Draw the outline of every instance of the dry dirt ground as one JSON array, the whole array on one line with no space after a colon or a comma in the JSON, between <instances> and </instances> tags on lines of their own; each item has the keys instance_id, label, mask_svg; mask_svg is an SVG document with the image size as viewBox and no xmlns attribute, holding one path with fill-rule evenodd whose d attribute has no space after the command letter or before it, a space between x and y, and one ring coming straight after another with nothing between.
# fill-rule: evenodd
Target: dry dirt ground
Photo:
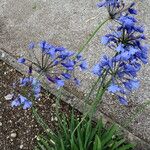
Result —
<instances>
[{"instance_id":1,"label":"dry dirt ground","mask_svg":"<svg viewBox=\"0 0 150 150\"><path fill-rule=\"evenodd\" d=\"M10 105L10 100L5 100L5 96L11 92L13 82L14 82L22 75L10 66L5 63L1 61L0 62L0 150L33 150L36 143L36 136L43 131L42 129L37 123L31 113L31 110L24 110L21 108L12 108ZM43 117L46 121L51 129L55 128L56 126L56 119L54 111L55 111L55 98L54 96L50 94L46 94L46 93L43 89L42 91L42 95L41 99L38 103L37 106L38 110ZM64 113L69 114L71 107L65 103L61 101L61 111L66 112Z\"/></svg>"}]
</instances>

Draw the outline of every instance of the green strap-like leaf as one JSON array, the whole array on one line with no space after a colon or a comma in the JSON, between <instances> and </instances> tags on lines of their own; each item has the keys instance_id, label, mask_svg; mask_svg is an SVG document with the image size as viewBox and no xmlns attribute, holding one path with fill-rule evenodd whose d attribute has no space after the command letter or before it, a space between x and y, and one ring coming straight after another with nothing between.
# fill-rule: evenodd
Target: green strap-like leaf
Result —
<instances>
[{"instance_id":1,"label":"green strap-like leaf","mask_svg":"<svg viewBox=\"0 0 150 150\"><path fill-rule=\"evenodd\" d=\"M102 150L102 147L100 138L96 135L95 138L93 150Z\"/></svg>"},{"instance_id":2,"label":"green strap-like leaf","mask_svg":"<svg viewBox=\"0 0 150 150\"><path fill-rule=\"evenodd\" d=\"M118 150L128 150L135 147L133 144L127 144L123 146L122 147L117 149Z\"/></svg>"},{"instance_id":3,"label":"green strap-like leaf","mask_svg":"<svg viewBox=\"0 0 150 150\"><path fill-rule=\"evenodd\" d=\"M65 150L65 148L64 144L63 139L60 139L61 143L61 150Z\"/></svg>"},{"instance_id":4,"label":"green strap-like leaf","mask_svg":"<svg viewBox=\"0 0 150 150\"><path fill-rule=\"evenodd\" d=\"M102 147L107 144L107 141L108 143L110 139L111 141L112 137L116 131L117 127L118 126L114 125L104 133L101 139L102 139Z\"/></svg>"},{"instance_id":5,"label":"green strap-like leaf","mask_svg":"<svg viewBox=\"0 0 150 150\"><path fill-rule=\"evenodd\" d=\"M38 141L38 145L41 150L46 150L43 145L39 142Z\"/></svg>"},{"instance_id":6,"label":"green strap-like leaf","mask_svg":"<svg viewBox=\"0 0 150 150\"><path fill-rule=\"evenodd\" d=\"M115 142L114 140L114 145L112 146L112 150L117 150L118 147L119 149L119 146L123 144L125 141L125 139L120 139L122 140Z\"/></svg>"}]
</instances>

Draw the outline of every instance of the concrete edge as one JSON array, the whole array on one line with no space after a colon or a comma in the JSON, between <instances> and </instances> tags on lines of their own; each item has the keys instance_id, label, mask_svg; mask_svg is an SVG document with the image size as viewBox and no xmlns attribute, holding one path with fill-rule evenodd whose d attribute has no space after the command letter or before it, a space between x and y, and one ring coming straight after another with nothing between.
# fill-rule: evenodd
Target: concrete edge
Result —
<instances>
[{"instance_id":1,"label":"concrete edge","mask_svg":"<svg viewBox=\"0 0 150 150\"><path fill-rule=\"evenodd\" d=\"M5 62L14 68L19 72L23 74L23 75L27 75L27 71L28 67L26 65L22 64L20 64L16 63L16 59L14 55L13 57L12 54L5 51L4 49L0 48L0 60L1 60ZM138 145L136 147L135 149L138 150L148 150L150 149L150 145L142 139L141 138L136 136L132 133L117 123L115 122L117 126L118 126L120 130L124 135L127 140ZM64 88L62 91L62 100L81 112L83 111L83 108L84 104L82 100L73 94L69 92L70 91L66 89L68 88ZM114 122L114 121L100 111L98 110L95 115L95 120L97 120L102 116L104 120L105 123L110 123ZM57 94L57 93L54 87L50 86L47 86L46 87L44 78L41 79L42 85L42 87L47 90L49 90L52 94L56 96ZM38 76L38 73L34 72L32 73L36 76Z\"/></svg>"}]
</instances>

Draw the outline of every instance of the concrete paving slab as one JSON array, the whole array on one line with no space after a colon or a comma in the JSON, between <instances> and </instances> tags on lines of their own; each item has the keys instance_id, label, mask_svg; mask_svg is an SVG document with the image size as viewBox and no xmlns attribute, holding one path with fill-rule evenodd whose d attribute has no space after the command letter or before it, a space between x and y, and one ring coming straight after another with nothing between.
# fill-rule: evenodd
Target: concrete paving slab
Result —
<instances>
[{"instance_id":1,"label":"concrete paving slab","mask_svg":"<svg viewBox=\"0 0 150 150\"><path fill-rule=\"evenodd\" d=\"M97 1L93 0L85 1L87 0L78 0L74 1L70 0L54 0L56 1L48 0L1 0L0 5L0 48L14 55L19 55L25 53L25 49L27 49L27 46L30 41L34 41L37 42L44 39L53 44L62 45L66 47L71 50L77 50L84 40L90 34L100 21L102 21L107 18L107 14L104 9L98 10L95 5ZM127 119L135 113L136 108L143 103L150 100L150 96L149 92L150 86L150 65L145 65L139 74L139 77L141 81L141 88L133 93L134 94L130 97L129 106L125 107L121 106L118 102L109 95L105 96L104 100L102 104L99 108L99 110L123 126L126 119ZM150 108L148 107L145 111L140 114L137 119L131 122L127 129L137 136L144 140L148 143L150 143ZM105 35L108 29L106 24L99 33L95 37L92 41L86 48L84 55L87 58L90 65L91 66L99 60L100 56L110 53L110 50L99 43L99 38L101 35ZM144 1L145 2L136 0L137 2L137 8L139 12L139 16L138 17L141 23L145 26L147 38L150 43L150 27L149 29L150 19L149 11L150 5L150 0ZM89 91L89 87L95 79L90 72L79 74L79 75L82 80L82 85L79 89L70 90L74 95L78 96L78 93L86 93Z\"/></svg>"}]
</instances>

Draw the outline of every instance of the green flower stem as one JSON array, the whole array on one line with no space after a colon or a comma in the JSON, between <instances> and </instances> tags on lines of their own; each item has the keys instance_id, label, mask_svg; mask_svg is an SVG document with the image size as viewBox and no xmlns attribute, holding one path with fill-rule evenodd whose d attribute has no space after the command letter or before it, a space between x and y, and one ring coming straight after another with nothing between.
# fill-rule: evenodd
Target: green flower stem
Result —
<instances>
[{"instance_id":1,"label":"green flower stem","mask_svg":"<svg viewBox=\"0 0 150 150\"><path fill-rule=\"evenodd\" d=\"M96 109L97 105L101 103L102 102L102 98L104 94L111 82L111 78L106 84L99 88L98 93L97 91L96 97L92 106L91 114L90 117L94 116L93 115L96 111Z\"/></svg>"},{"instance_id":2,"label":"green flower stem","mask_svg":"<svg viewBox=\"0 0 150 150\"><path fill-rule=\"evenodd\" d=\"M101 78L99 77L96 81L95 83L94 81L94 85L93 83L92 87L90 91L84 99L84 106L85 110L84 113L86 111L87 103L87 102L90 98L90 96L99 82L100 82Z\"/></svg>"},{"instance_id":3,"label":"green flower stem","mask_svg":"<svg viewBox=\"0 0 150 150\"><path fill-rule=\"evenodd\" d=\"M79 123L76 127L72 133L72 138L75 132L84 120L89 114L91 112L93 112L93 106L95 109L95 105L98 104L94 102L91 106L91 109L90 107L89 111L86 112ZM104 90L101 94L101 99L103 95L105 91ZM99 97L100 99L100 94ZM91 114L90 116L92 116Z\"/></svg>"},{"instance_id":4,"label":"green flower stem","mask_svg":"<svg viewBox=\"0 0 150 150\"><path fill-rule=\"evenodd\" d=\"M45 59L44 69L47 67L50 57L51 56L47 55L46 54Z\"/></svg>"},{"instance_id":5,"label":"green flower stem","mask_svg":"<svg viewBox=\"0 0 150 150\"><path fill-rule=\"evenodd\" d=\"M89 43L99 30L106 22L110 20L110 19L111 18L107 19L103 22L98 25L97 27L92 33L81 46L78 51L77 55L80 54Z\"/></svg>"},{"instance_id":6,"label":"green flower stem","mask_svg":"<svg viewBox=\"0 0 150 150\"><path fill-rule=\"evenodd\" d=\"M30 50L26 50L29 55L29 56L32 61L34 56L35 60L36 59L38 66L40 66L40 62L36 56L36 55L33 50L29 51ZM32 53L32 54L30 53L31 51ZM32 56L32 55L33 53L33 57Z\"/></svg>"},{"instance_id":7,"label":"green flower stem","mask_svg":"<svg viewBox=\"0 0 150 150\"><path fill-rule=\"evenodd\" d=\"M35 104L33 97L31 100L33 105L32 108L32 114L35 118L36 120L39 124L44 130L48 135L50 133L47 133L51 131L49 127L48 126L40 116L38 113L36 108L34 108L34 104ZM37 76L37 80L41 80L40 79L43 73L42 72ZM36 85L37 84L33 85L36 86Z\"/></svg>"},{"instance_id":8,"label":"green flower stem","mask_svg":"<svg viewBox=\"0 0 150 150\"><path fill-rule=\"evenodd\" d=\"M101 80L101 84L98 86L101 87L102 86L105 79L107 75L107 73L105 69L104 72L102 74L96 81L93 85L90 91L86 97L85 97L84 101L85 107L85 111L87 106L87 102L90 98L90 94L91 95L95 88ZM83 110L83 112L84 112L84 111Z\"/></svg>"},{"instance_id":9,"label":"green flower stem","mask_svg":"<svg viewBox=\"0 0 150 150\"><path fill-rule=\"evenodd\" d=\"M62 88L61 87L58 91L56 99L56 114L58 118L59 116L59 110L61 97L62 92Z\"/></svg>"},{"instance_id":10,"label":"green flower stem","mask_svg":"<svg viewBox=\"0 0 150 150\"><path fill-rule=\"evenodd\" d=\"M77 129L87 116L88 116L88 114L91 119L93 115L99 102L103 101L102 100L102 98L109 84L111 83L111 79L104 85L99 87L98 91L97 92L95 100L92 104L89 110L86 112L81 120L74 130L72 134L72 138L74 134ZM91 111L91 115L90 113Z\"/></svg>"}]
</instances>

